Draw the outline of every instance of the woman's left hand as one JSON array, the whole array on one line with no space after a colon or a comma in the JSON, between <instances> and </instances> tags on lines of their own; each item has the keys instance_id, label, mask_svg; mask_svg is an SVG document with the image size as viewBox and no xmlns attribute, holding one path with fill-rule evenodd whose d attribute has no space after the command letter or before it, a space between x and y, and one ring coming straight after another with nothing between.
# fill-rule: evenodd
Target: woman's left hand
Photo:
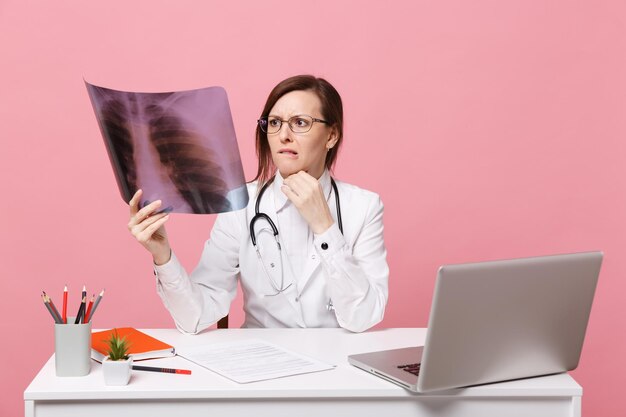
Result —
<instances>
[{"instance_id":1,"label":"woman's left hand","mask_svg":"<svg viewBox=\"0 0 626 417\"><path fill-rule=\"evenodd\" d=\"M295 206L309 225L312 231L316 234L320 234L326 231L334 222L320 183L314 177L303 171L300 171L284 179L281 190Z\"/></svg>"}]
</instances>

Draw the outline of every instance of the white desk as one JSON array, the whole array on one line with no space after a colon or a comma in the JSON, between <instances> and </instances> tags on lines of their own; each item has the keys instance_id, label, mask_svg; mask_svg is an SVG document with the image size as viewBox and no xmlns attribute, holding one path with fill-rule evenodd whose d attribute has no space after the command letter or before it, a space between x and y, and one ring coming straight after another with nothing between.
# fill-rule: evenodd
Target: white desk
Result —
<instances>
[{"instance_id":1,"label":"white desk","mask_svg":"<svg viewBox=\"0 0 626 417\"><path fill-rule=\"evenodd\" d=\"M292 350L338 366L333 370L241 385L219 376L180 357L143 361L145 365L192 369L192 376L134 371L129 386L107 388L104 384L100 365L93 361L90 374L84 377L55 377L53 356L44 366L24 393L26 417L143 416L157 417L200 416L268 416L272 417L345 416L384 416L391 417L414 416L445 416L580 417L582 389L568 374L562 374L424 395L412 393L349 365L347 361L348 354L424 344L425 329L391 329L355 334L339 329L240 329L214 330L193 336L182 335L174 329L143 330L175 346L180 346L254 338L264 339Z\"/></svg>"}]
</instances>

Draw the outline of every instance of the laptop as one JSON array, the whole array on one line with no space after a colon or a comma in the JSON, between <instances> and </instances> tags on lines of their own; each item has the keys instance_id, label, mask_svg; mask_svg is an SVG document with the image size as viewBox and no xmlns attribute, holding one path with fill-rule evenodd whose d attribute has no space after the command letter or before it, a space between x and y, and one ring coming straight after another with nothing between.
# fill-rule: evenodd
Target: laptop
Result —
<instances>
[{"instance_id":1,"label":"laptop","mask_svg":"<svg viewBox=\"0 0 626 417\"><path fill-rule=\"evenodd\" d=\"M603 256L602 252L581 253L443 266L439 268L430 315L425 345L377 352L349 355L348 362L357 367L415 392L428 392L565 372L577 368Z\"/></svg>"}]
</instances>

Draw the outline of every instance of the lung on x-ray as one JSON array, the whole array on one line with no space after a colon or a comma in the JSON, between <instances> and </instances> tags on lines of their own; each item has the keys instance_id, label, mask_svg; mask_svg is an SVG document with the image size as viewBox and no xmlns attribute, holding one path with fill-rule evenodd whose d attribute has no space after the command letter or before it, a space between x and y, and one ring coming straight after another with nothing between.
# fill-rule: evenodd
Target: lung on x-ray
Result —
<instances>
[{"instance_id":1,"label":"lung on x-ray","mask_svg":"<svg viewBox=\"0 0 626 417\"><path fill-rule=\"evenodd\" d=\"M171 212L204 214L230 211L244 208L248 202L248 194L226 91L219 86L185 91L161 93L144 93L119 91L93 85L85 82L114 172L121 195L125 202L129 202L136 191L141 188L143 192L140 208L158 199L163 200L162 209Z\"/></svg>"}]
</instances>

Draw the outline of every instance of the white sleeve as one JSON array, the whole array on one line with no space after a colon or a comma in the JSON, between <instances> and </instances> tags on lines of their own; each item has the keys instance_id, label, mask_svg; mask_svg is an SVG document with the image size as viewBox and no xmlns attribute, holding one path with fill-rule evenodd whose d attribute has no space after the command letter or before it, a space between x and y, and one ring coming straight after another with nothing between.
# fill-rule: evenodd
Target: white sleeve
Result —
<instances>
[{"instance_id":1,"label":"white sleeve","mask_svg":"<svg viewBox=\"0 0 626 417\"><path fill-rule=\"evenodd\" d=\"M351 249L335 222L326 232L315 236L314 241L316 252L320 255L322 264L329 277L327 284L339 325L348 330L355 332L364 331L382 321L388 296L388 284L389 270L386 259L386 250L383 238L383 203L377 195L370 201L362 227Z\"/></svg>"},{"instance_id":2,"label":"white sleeve","mask_svg":"<svg viewBox=\"0 0 626 417\"><path fill-rule=\"evenodd\" d=\"M236 294L239 269L239 238L241 231L241 226L238 221L237 212L219 214L212 229L210 238L206 243L199 263L189 277L173 252L169 262L160 266L153 266L157 280L157 291L166 307L172 316L177 326L181 332L195 334L207 328L228 314L230 305Z\"/></svg>"}]
</instances>

